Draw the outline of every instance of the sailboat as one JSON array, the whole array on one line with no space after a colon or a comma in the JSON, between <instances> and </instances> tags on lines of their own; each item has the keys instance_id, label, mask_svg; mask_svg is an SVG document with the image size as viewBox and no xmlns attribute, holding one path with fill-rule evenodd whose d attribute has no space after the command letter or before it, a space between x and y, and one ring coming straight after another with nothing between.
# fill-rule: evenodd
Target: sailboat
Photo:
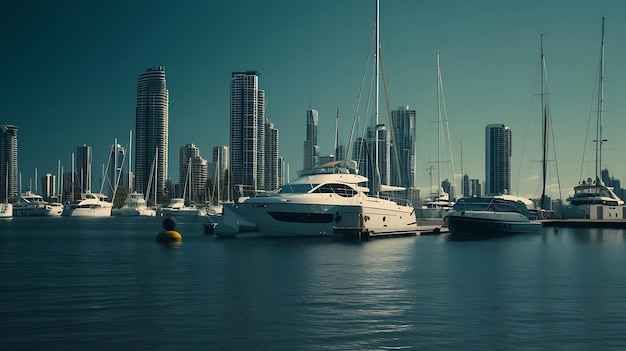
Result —
<instances>
[{"instance_id":1,"label":"sailboat","mask_svg":"<svg viewBox=\"0 0 626 351\"><path fill-rule=\"evenodd\" d=\"M445 132L446 132L448 144L450 143L447 115L445 111L445 99L443 95L443 89L441 72L439 56L439 52L436 53L437 75L437 162L437 192L431 192L430 196L422 205L419 212L421 218L444 218L447 212L451 209L454 204L449 193L445 192L441 185L441 145L442 123L446 124ZM429 169L429 173L432 178L432 165ZM452 176L454 182L454 170L452 165ZM443 113L445 120L442 120ZM450 144L447 149L450 150Z\"/></svg>"},{"instance_id":2,"label":"sailboat","mask_svg":"<svg viewBox=\"0 0 626 351\"><path fill-rule=\"evenodd\" d=\"M191 158L189 158L185 183L183 197L181 198L174 198L170 199L170 203L166 205L161 207L161 215L166 216L197 216L202 214L199 208L198 208L193 204L186 204L186 193L189 188L189 198L191 199L192 195L191 194L192 185L191 178Z\"/></svg>"},{"instance_id":3,"label":"sailboat","mask_svg":"<svg viewBox=\"0 0 626 351\"><path fill-rule=\"evenodd\" d=\"M123 204L120 208L113 208L111 212L111 216L156 216L156 209L147 207L147 200L143 193L134 191L128 194ZM130 149L130 145L132 145L132 131L130 135L129 148L129 163L128 161L129 172L131 169L131 159L132 155Z\"/></svg>"},{"instance_id":4,"label":"sailboat","mask_svg":"<svg viewBox=\"0 0 626 351\"><path fill-rule=\"evenodd\" d=\"M574 189L574 195L568 198L569 205L564 207L562 214L563 217L569 219L610 220L623 220L625 217L624 213L626 209L624 205L624 201L613 192L613 188L605 185L601 178L602 144L607 141L602 134L603 110L604 57L604 16L602 22L601 48L597 115L596 124L595 155L595 179L589 178L580 182Z\"/></svg>"},{"instance_id":5,"label":"sailboat","mask_svg":"<svg viewBox=\"0 0 626 351\"><path fill-rule=\"evenodd\" d=\"M300 171L298 178L284 185L275 192L265 192L252 197L241 199L231 204L223 203L223 220L215 229L216 236L270 236L281 237L326 236L355 237L361 239L379 236L406 235L417 235L420 229L417 224L415 211L412 206L401 205L378 194L378 189L386 188L376 179L370 179L358 173L357 162L340 160L321 164L312 169ZM379 42L379 4L376 0L376 69L376 119L378 119L378 76L380 47ZM372 191L365 185L371 180ZM378 159L376 151L373 163L377 163Z\"/></svg>"}]
</instances>

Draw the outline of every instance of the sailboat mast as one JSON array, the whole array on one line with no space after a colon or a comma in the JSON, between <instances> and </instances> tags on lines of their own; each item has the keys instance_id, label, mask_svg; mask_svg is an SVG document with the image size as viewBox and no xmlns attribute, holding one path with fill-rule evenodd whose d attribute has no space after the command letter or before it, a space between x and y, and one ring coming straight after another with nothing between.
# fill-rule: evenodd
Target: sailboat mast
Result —
<instances>
[{"instance_id":1,"label":"sailboat mast","mask_svg":"<svg viewBox=\"0 0 626 351\"><path fill-rule=\"evenodd\" d=\"M379 0L376 0L375 35L375 84L375 123L373 128L375 148L373 164L375 165L374 170L374 193L378 195L380 181L378 168L379 152L378 132L379 116L379 92L380 52L379 23Z\"/></svg>"},{"instance_id":2,"label":"sailboat mast","mask_svg":"<svg viewBox=\"0 0 626 351\"><path fill-rule=\"evenodd\" d=\"M541 46L540 47L541 69L541 95L542 117L542 124L543 128L542 133L542 191L540 207L541 209L545 209L545 197L547 170L547 162L546 158L547 154L547 130L548 126L547 122L548 114L548 109L545 103L545 99L544 98L546 81L545 68L545 60L543 46L543 34L541 34L540 39Z\"/></svg>"},{"instance_id":3,"label":"sailboat mast","mask_svg":"<svg viewBox=\"0 0 626 351\"><path fill-rule=\"evenodd\" d=\"M437 50L436 54L437 76L437 138L437 185L436 183L437 198L441 195L439 190L441 185L440 163L441 163L440 157L441 135L441 81L441 75L440 66L439 53Z\"/></svg>"},{"instance_id":4,"label":"sailboat mast","mask_svg":"<svg viewBox=\"0 0 626 351\"><path fill-rule=\"evenodd\" d=\"M600 173L601 164L602 160L602 143L608 140L602 139L603 110L603 92L604 70L604 17L602 17L601 44L600 66L599 81L598 103L598 107L596 145L596 184L599 184L601 180Z\"/></svg>"}]
</instances>

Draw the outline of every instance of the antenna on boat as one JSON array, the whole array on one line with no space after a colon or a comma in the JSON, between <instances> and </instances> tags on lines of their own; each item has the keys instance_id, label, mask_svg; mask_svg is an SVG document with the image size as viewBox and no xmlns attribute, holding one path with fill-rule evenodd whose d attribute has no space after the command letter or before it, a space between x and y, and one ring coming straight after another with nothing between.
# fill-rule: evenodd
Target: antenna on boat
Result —
<instances>
[{"instance_id":1,"label":"antenna on boat","mask_svg":"<svg viewBox=\"0 0 626 351\"><path fill-rule=\"evenodd\" d=\"M603 110L603 92L604 70L604 17L602 17L601 42L600 69L599 78L599 82L597 120L596 140L593 141L596 142L596 157L595 168L596 184L600 185L603 183L600 176L600 172L602 157L602 144L608 140L602 138Z\"/></svg>"}]
</instances>

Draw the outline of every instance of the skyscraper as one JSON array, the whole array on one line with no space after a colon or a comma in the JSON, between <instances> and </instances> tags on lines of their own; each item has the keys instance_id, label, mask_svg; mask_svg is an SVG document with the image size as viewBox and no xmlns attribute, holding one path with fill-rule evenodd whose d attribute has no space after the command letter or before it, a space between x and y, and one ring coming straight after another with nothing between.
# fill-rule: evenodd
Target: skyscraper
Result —
<instances>
[{"instance_id":1,"label":"skyscraper","mask_svg":"<svg viewBox=\"0 0 626 351\"><path fill-rule=\"evenodd\" d=\"M319 147L317 139L318 133L318 111L313 109L307 110L306 123L306 139L304 142L304 148L303 169L306 170L311 169L318 165L320 161L320 154Z\"/></svg>"},{"instance_id":2,"label":"skyscraper","mask_svg":"<svg viewBox=\"0 0 626 351\"><path fill-rule=\"evenodd\" d=\"M511 155L512 151L511 142L512 139L511 130L503 124L491 124L486 126L486 136L485 147L486 151L485 162L486 168L485 191L485 195L496 195L510 193L511 189Z\"/></svg>"},{"instance_id":3,"label":"skyscraper","mask_svg":"<svg viewBox=\"0 0 626 351\"><path fill-rule=\"evenodd\" d=\"M265 182L265 92L258 89L258 76L257 71L247 71L245 72L233 72L231 76L231 102L230 125L230 168L234 185L248 192L253 192L257 190L264 190Z\"/></svg>"},{"instance_id":4,"label":"skyscraper","mask_svg":"<svg viewBox=\"0 0 626 351\"><path fill-rule=\"evenodd\" d=\"M0 127L0 202L4 202L7 199L13 198L18 196L18 150L17 137L18 127L14 125L4 125Z\"/></svg>"},{"instance_id":5,"label":"skyscraper","mask_svg":"<svg viewBox=\"0 0 626 351\"><path fill-rule=\"evenodd\" d=\"M180 185L183 190L183 194L180 196L195 201L205 201L205 193L208 170L208 166L207 161L200 156L199 149L193 144L188 144L181 148L179 154L179 179Z\"/></svg>"},{"instance_id":6,"label":"skyscraper","mask_svg":"<svg viewBox=\"0 0 626 351\"><path fill-rule=\"evenodd\" d=\"M85 144L81 145L76 148L76 161L74 179L73 178L74 183L78 185L79 192L90 192L92 184L92 147Z\"/></svg>"},{"instance_id":7,"label":"skyscraper","mask_svg":"<svg viewBox=\"0 0 626 351\"><path fill-rule=\"evenodd\" d=\"M139 192L146 192L153 164L156 159L156 185L158 196L164 196L168 174L168 130L169 96L166 84L164 66L150 67L138 77L137 86L135 157L135 190Z\"/></svg>"},{"instance_id":8,"label":"skyscraper","mask_svg":"<svg viewBox=\"0 0 626 351\"><path fill-rule=\"evenodd\" d=\"M391 174L390 185L400 186L408 188L414 187L415 183L415 150L416 130L415 126L416 120L416 111L410 109L407 105L391 112L391 117L394 135L392 142L391 163Z\"/></svg>"}]
</instances>

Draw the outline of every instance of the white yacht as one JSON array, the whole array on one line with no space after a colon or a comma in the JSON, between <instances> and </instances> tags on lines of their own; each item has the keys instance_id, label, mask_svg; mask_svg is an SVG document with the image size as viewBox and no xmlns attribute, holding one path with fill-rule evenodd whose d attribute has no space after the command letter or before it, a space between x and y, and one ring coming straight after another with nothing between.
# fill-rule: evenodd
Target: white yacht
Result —
<instances>
[{"instance_id":1,"label":"white yacht","mask_svg":"<svg viewBox=\"0 0 626 351\"><path fill-rule=\"evenodd\" d=\"M114 216L156 216L156 210L148 207L145 199L143 193L134 192L129 194L120 208L112 209L111 214Z\"/></svg>"},{"instance_id":2,"label":"white yacht","mask_svg":"<svg viewBox=\"0 0 626 351\"><path fill-rule=\"evenodd\" d=\"M395 201L367 195L369 189L360 185L368 181L366 177L357 174L355 163L350 168L345 161L333 161L316 167L309 171L302 171L298 179L284 186L275 192L262 194L231 203L223 203L222 222L217 225L214 232L218 236L235 236L240 233L251 232L261 236L329 236L337 234L366 234L366 236L407 234L417 234L419 229L416 220L414 207L398 205Z\"/></svg>"},{"instance_id":3,"label":"white yacht","mask_svg":"<svg viewBox=\"0 0 626 351\"><path fill-rule=\"evenodd\" d=\"M98 193L85 192L81 194L81 200L73 201L65 205L62 215L64 216L87 217L104 217L111 216L112 203L108 201L108 196Z\"/></svg>"},{"instance_id":4,"label":"white yacht","mask_svg":"<svg viewBox=\"0 0 626 351\"><path fill-rule=\"evenodd\" d=\"M194 205L186 205L184 198L172 198L169 204L165 205L160 208L160 215L165 216L196 216L201 215L200 210Z\"/></svg>"},{"instance_id":5,"label":"white yacht","mask_svg":"<svg viewBox=\"0 0 626 351\"><path fill-rule=\"evenodd\" d=\"M62 211L62 205L55 203L49 203L44 200L42 196L31 192L32 191L27 191L20 196L19 201L13 204L13 216L16 217L45 216L60 216Z\"/></svg>"},{"instance_id":6,"label":"white yacht","mask_svg":"<svg viewBox=\"0 0 626 351\"><path fill-rule=\"evenodd\" d=\"M570 203L562 209L562 217L568 219L613 220L622 220L626 219L626 207L623 200L618 197L613 191L613 188L605 185L600 174L602 165L602 144L608 141L602 137L603 101L601 97L598 102L596 125L596 136L594 141L596 149L595 170L595 181L588 177L587 181L583 181L574 187L574 194L566 200ZM598 96L603 96L604 64L604 16L602 22L601 59L600 57L599 89Z\"/></svg>"},{"instance_id":7,"label":"white yacht","mask_svg":"<svg viewBox=\"0 0 626 351\"><path fill-rule=\"evenodd\" d=\"M12 218L12 208L13 208L11 203L5 202L4 203L0 203L0 218Z\"/></svg>"}]
</instances>

